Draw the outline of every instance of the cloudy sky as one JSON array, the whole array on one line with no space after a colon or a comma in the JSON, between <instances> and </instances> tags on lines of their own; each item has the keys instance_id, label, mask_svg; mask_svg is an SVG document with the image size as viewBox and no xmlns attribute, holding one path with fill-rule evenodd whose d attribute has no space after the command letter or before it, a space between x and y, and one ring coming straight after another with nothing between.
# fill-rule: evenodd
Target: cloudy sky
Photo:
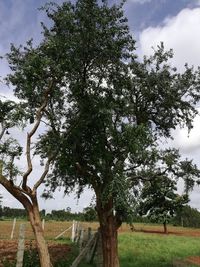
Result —
<instances>
[{"instance_id":1,"label":"cloudy sky","mask_svg":"<svg viewBox=\"0 0 200 267\"><path fill-rule=\"evenodd\" d=\"M129 20L130 29L134 37L137 41L137 48L138 56L148 55L152 53L152 47L163 41L166 48L173 48L174 52L174 58L172 63L182 72L185 62L195 66L200 65L200 0L127 0L124 7L125 13ZM48 23L44 13L37 9L45 4L47 0L0 0L0 56L9 51L10 43L19 44L24 44L28 39L33 38L35 44L39 43L41 39L41 32L40 21ZM200 166L200 118L196 117L194 127L189 136L187 130L176 130L174 133L174 140L172 144L180 149L183 156L193 158L195 163ZM41 208L47 208L47 210L65 208L69 206L75 211L82 210L85 206L89 205L93 193L88 190L83 195L78 203L74 195L63 198L62 190L56 193L56 200L40 200L40 204ZM0 192L3 193L4 199L3 204L12 207L20 207L22 206L0 187ZM200 209L200 189L196 188L191 195L191 206ZM12 90L4 86L0 86L0 96L13 99ZM9 71L7 64L3 59L0 65L0 77L4 77ZM61 3L64 0L58 0L54 2ZM117 0L108 0L112 4Z\"/></svg>"}]
</instances>

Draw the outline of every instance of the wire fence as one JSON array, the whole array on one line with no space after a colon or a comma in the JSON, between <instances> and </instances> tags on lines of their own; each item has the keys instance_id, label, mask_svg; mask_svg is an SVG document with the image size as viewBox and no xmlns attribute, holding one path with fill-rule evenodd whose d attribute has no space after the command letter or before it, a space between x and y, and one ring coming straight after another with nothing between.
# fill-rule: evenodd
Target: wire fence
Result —
<instances>
[{"instance_id":1,"label":"wire fence","mask_svg":"<svg viewBox=\"0 0 200 267\"><path fill-rule=\"evenodd\" d=\"M34 239L34 234L29 221L26 221L16 220L8 221L0 221L0 239L8 239L17 240L18 238L20 225L21 223L25 224L26 230L26 234L25 238L26 240L30 240ZM50 240L58 238L72 238L72 228L73 222L71 221L45 221L43 222L44 230L44 235L46 240ZM93 231L97 231L98 227L98 223L94 222L95 223L89 222L78 222L79 226L80 226L85 229L86 229L90 227Z\"/></svg>"}]
</instances>

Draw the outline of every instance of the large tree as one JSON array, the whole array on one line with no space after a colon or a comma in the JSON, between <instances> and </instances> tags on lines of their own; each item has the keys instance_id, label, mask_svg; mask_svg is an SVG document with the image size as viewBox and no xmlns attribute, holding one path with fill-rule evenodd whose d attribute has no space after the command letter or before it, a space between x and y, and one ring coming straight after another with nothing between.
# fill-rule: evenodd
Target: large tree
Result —
<instances>
[{"instance_id":1,"label":"large tree","mask_svg":"<svg viewBox=\"0 0 200 267\"><path fill-rule=\"evenodd\" d=\"M141 62L137 60L134 54L134 42L129 32L126 19L123 14L122 5L109 6L105 0L100 4L95 0L78 0L75 4L65 3L61 6L49 4L45 8L52 25L49 29L43 25L44 40L37 48L33 48L30 41L24 49L13 47L8 57L13 72L7 79L16 87L15 94L26 103L31 121L36 120L32 130L27 136L27 158L28 168L23 177L22 187L18 189L24 198L28 199L30 206L24 205L28 210L38 211L38 205L35 200L37 188L44 179L48 171L50 162L52 163L52 173L48 177L48 182L53 190L59 185L64 185L67 192L77 184L80 192L86 185L92 187L96 196L96 208L100 224L104 262L104 267L115 267L119 266L117 246L117 230L122 222L122 216L126 211L127 219L134 203L134 195L141 179L140 173L148 161L153 161L158 139L162 136L167 137L172 136L170 130L179 125L186 125L191 128L192 121L197 112L194 106L199 97L196 85L196 77L191 69L187 67L184 73L180 74L168 64L168 60L172 55L171 51L165 52L162 44L151 58L146 58ZM47 159L45 170L41 177L32 189L26 184L31 170L30 159L31 137L42 121L46 124L45 131L40 135L37 141L35 154L41 154L42 160ZM4 186L12 193L5 175L1 176L1 182L5 181ZM36 226L41 230L41 223L38 219ZM32 209L35 204L37 209Z\"/></svg>"},{"instance_id":2,"label":"large tree","mask_svg":"<svg viewBox=\"0 0 200 267\"><path fill-rule=\"evenodd\" d=\"M56 158L54 171L49 177L48 184L54 189L60 184L64 185L67 193L72 180L79 185L79 192L87 185L94 190L96 197L96 208L100 224L104 262L104 267L115 267L119 265L117 246L117 230L121 223L125 212L128 219L134 203L134 195L142 180L141 169L144 177L147 164L151 161L155 162L156 147L161 137L167 138L171 137L171 129L182 126L192 127L192 120L197 113L195 105L199 98L196 74L186 65L185 73L179 74L176 69L171 67L169 61L173 56L172 51L165 52L162 43L150 58L145 57L143 61L137 60L134 54L134 42L129 33L126 19L123 14L122 6L115 6L109 7L105 1L99 6L95 0L79 0L75 5L65 4L61 7L48 8L48 15L53 21L53 25L50 29L46 29L46 35L54 39L61 52L65 48L66 54L62 61L64 70L69 71L66 81L66 90L68 89L69 108L66 113L62 106L56 113L62 123L62 132L68 131L69 125L75 125L67 137L62 139L51 131L46 134L37 149L45 155L45 143L51 138L50 146L54 147L54 140L60 139L62 144ZM68 40L64 45L64 40Z\"/></svg>"}]
</instances>

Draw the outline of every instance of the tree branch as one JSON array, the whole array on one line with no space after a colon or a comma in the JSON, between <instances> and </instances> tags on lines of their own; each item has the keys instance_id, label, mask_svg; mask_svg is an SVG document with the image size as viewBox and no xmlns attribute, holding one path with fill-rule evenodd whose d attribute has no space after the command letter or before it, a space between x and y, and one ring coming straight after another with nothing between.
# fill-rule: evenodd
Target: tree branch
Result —
<instances>
[{"instance_id":1,"label":"tree branch","mask_svg":"<svg viewBox=\"0 0 200 267\"><path fill-rule=\"evenodd\" d=\"M2 128L0 134L0 142L6 130L6 128L3 124L2 122L1 124Z\"/></svg>"},{"instance_id":2,"label":"tree branch","mask_svg":"<svg viewBox=\"0 0 200 267\"><path fill-rule=\"evenodd\" d=\"M31 139L37 130L40 124L43 113L48 103L49 95L50 92L53 86L53 83L52 80L49 86L44 95L44 101L39 109L37 110L36 115L36 122L31 131L29 132L31 133L27 133L27 137L26 152L26 156L28 168L26 172L24 173L23 178L22 188L25 190L27 190L27 181L28 177L32 171L32 167L31 152Z\"/></svg>"},{"instance_id":3,"label":"tree branch","mask_svg":"<svg viewBox=\"0 0 200 267\"><path fill-rule=\"evenodd\" d=\"M2 165L1 163L0 170L0 184L2 184L10 194L14 196L25 208L29 210L32 209L32 205L30 201L26 195L24 195L28 193L26 192L24 192L21 188L14 186L15 185L8 180L6 178L3 174L2 176Z\"/></svg>"},{"instance_id":4,"label":"tree branch","mask_svg":"<svg viewBox=\"0 0 200 267\"><path fill-rule=\"evenodd\" d=\"M32 191L32 195L35 195L37 189L41 184L44 180L49 171L50 164L54 157L55 156L50 156L52 157L49 157L45 165L44 171L43 172L40 178L35 184Z\"/></svg>"}]
</instances>

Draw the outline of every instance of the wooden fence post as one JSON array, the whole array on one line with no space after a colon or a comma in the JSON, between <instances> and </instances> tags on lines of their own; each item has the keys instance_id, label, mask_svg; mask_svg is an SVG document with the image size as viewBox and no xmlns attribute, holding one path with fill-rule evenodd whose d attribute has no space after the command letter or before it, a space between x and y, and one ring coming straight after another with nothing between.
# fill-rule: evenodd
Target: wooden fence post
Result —
<instances>
[{"instance_id":1,"label":"wooden fence post","mask_svg":"<svg viewBox=\"0 0 200 267\"><path fill-rule=\"evenodd\" d=\"M92 235L92 231L91 227L88 227L88 234L87 238L89 241Z\"/></svg>"},{"instance_id":2,"label":"wooden fence post","mask_svg":"<svg viewBox=\"0 0 200 267\"><path fill-rule=\"evenodd\" d=\"M103 257L102 242L102 238L100 230L100 227L98 230L98 235L97 250L96 265L98 267L103 267Z\"/></svg>"},{"instance_id":3,"label":"wooden fence post","mask_svg":"<svg viewBox=\"0 0 200 267\"><path fill-rule=\"evenodd\" d=\"M79 236L80 230L79 232L80 226L80 222L76 221L75 222L75 235L74 242L78 243L79 237Z\"/></svg>"},{"instance_id":4,"label":"wooden fence post","mask_svg":"<svg viewBox=\"0 0 200 267\"><path fill-rule=\"evenodd\" d=\"M18 247L17 256L17 262L16 267L22 267L23 265L24 248L24 244L25 230L25 224L21 224L20 226L19 235Z\"/></svg>"},{"instance_id":5,"label":"wooden fence post","mask_svg":"<svg viewBox=\"0 0 200 267\"><path fill-rule=\"evenodd\" d=\"M16 225L16 218L14 218L13 223L11 234L10 238L13 239L15 227Z\"/></svg>"},{"instance_id":6,"label":"wooden fence post","mask_svg":"<svg viewBox=\"0 0 200 267\"><path fill-rule=\"evenodd\" d=\"M84 247L78 256L74 261L71 266L72 267L77 267L81 261L86 255L88 251L91 247L93 243L94 243L97 236L96 233L88 242L85 247L85 249Z\"/></svg>"},{"instance_id":7,"label":"wooden fence post","mask_svg":"<svg viewBox=\"0 0 200 267\"><path fill-rule=\"evenodd\" d=\"M91 247L86 256L86 262L89 263L93 263L93 260L95 255L97 251L97 246L99 238L99 232L95 233L96 237Z\"/></svg>"},{"instance_id":8,"label":"wooden fence post","mask_svg":"<svg viewBox=\"0 0 200 267\"><path fill-rule=\"evenodd\" d=\"M79 236L80 236L78 241L79 243L79 251L81 251L83 247L84 239L84 229L80 229L79 232Z\"/></svg>"}]
</instances>

